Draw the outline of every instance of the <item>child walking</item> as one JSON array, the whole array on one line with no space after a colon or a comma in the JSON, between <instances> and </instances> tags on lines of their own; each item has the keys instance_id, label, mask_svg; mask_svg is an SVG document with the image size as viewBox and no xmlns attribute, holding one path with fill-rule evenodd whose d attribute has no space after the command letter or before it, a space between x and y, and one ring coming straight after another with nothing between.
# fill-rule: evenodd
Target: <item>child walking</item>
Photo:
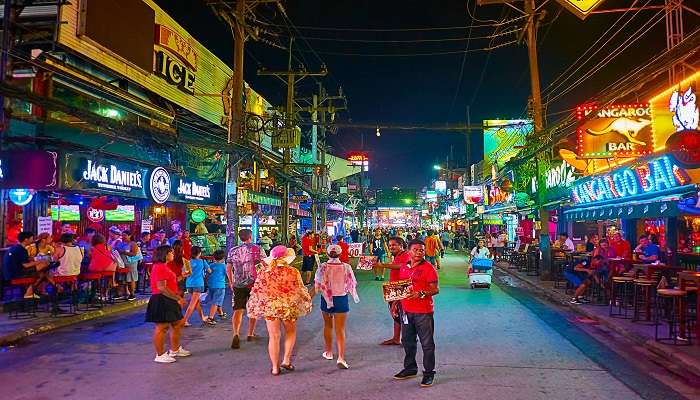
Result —
<instances>
[{"instance_id":1,"label":"child walking","mask_svg":"<svg viewBox=\"0 0 700 400\"><path fill-rule=\"evenodd\" d=\"M225 252L222 250L218 250L213 253L214 263L209 264L207 271L208 273L208 300L211 304L210 309L209 316L204 322L210 325L214 325L217 323L214 319L218 310L219 316L224 317L222 307L225 295L226 281L226 266L224 262L225 256Z\"/></svg>"},{"instance_id":2,"label":"child walking","mask_svg":"<svg viewBox=\"0 0 700 400\"><path fill-rule=\"evenodd\" d=\"M184 317L185 321L185 326L190 326L189 319L195 309L195 307L203 323L207 321L201 306L201 295L204 291L204 276L205 272L209 267L208 263L200 258L202 250L200 246L193 246L191 250L191 255L190 266L192 270L191 275L186 278L186 287L188 292L191 293L191 298Z\"/></svg>"}]
</instances>

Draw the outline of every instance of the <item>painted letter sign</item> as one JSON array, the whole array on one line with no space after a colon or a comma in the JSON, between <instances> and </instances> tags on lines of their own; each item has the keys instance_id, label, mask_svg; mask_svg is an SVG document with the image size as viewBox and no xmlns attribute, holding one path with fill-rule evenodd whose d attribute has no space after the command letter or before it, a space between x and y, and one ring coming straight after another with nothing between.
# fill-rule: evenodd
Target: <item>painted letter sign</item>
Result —
<instances>
[{"instance_id":1,"label":"painted letter sign","mask_svg":"<svg viewBox=\"0 0 700 400\"><path fill-rule=\"evenodd\" d=\"M606 202L621 199L629 199L650 194L661 194L691 183L686 171L681 167L668 155L642 161L634 165L617 169L605 174L590 177L575 185L572 191L572 198L576 204L588 204Z\"/></svg>"}]
</instances>

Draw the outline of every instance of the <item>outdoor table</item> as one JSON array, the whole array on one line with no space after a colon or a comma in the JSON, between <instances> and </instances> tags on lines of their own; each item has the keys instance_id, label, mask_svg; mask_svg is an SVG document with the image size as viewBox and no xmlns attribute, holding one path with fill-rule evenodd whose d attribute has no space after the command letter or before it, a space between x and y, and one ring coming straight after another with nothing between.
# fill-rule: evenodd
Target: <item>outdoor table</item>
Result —
<instances>
[{"instance_id":1,"label":"outdoor table","mask_svg":"<svg viewBox=\"0 0 700 400\"><path fill-rule=\"evenodd\" d=\"M700 287L700 272L688 271L680 271L678 275L680 290L686 290L688 286L687 283L690 282L695 282L696 287ZM679 320L680 328L680 336L685 338L685 307L683 307ZM700 324L696 323L695 326L695 330L696 344L700 344L698 341L700 337ZM697 309L696 311L696 315L700 315L700 301L697 301L696 304Z\"/></svg>"},{"instance_id":2,"label":"outdoor table","mask_svg":"<svg viewBox=\"0 0 700 400\"><path fill-rule=\"evenodd\" d=\"M646 279L652 279L654 272L671 272L682 271L683 269L679 267L674 267L661 263L655 264L651 264L637 263L632 265L632 266L636 271L640 271L645 273Z\"/></svg>"},{"instance_id":3,"label":"outdoor table","mask_svg":"<svg viewBox=\"0 0 700 400\"><path fill-rule=\"evenodd\" d=\"M627 266L631 266L633 264L633 260L625 258L619 257L608 258L609 270L609 274L612 278L612 276L618 276L618 269L627 270Z\"/></svg>"}]
</instances>

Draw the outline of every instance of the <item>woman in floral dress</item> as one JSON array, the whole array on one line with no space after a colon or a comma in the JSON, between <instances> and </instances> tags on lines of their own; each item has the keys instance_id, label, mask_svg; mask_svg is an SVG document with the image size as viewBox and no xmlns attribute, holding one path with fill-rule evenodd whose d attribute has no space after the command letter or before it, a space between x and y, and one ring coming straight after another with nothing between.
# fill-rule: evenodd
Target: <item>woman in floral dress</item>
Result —
<instances>
[{"instance_id":1,"label":"woman in floral dress","mask_svg":"<svg viewBox=\"0 0 700 400\"><path fill-rule=\"evenodd\" d=\"M291 362L291 356L296 339L296 322L298 318L309 313L311 309L311 298L308 291L304 285L299 271L290 265L294 260L296 256L293 250L282 245L272 248L269 257L263 260L265 265L258 274L247 305L248 318L265 319L269 336L268 350L272 366L271 375L279 375L280 367L288 371L293 371L294 367ZM285 333L283 360L279 364L280 352L280 344L282 325Z\"/></svg>"}]
</instances>

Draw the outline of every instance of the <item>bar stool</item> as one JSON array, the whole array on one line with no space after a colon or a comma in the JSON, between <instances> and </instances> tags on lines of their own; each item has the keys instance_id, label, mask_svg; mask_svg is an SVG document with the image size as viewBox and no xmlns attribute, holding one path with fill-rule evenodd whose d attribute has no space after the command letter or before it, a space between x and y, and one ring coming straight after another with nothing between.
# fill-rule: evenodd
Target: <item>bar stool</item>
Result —
<instances>
[{"instance_id":1,"label":"bar stool","mask_svg":"<svg viewBox=\"0 0 700 400\"><path fill-rule=\"evenodd\" d=\"M19 288L19 298L10 301L4 304L9 313L8 317L11 319L25 319L37 317L36 313L40 299L32 298L27 299L23 298L24 294L28 288L36 282L36 278L32 277L28 277L24 278L11 279L3 288L3 292L7 289L15 289Z\"/></svg>"},{"instance_id":2,"label":"bar stool","mask_svg":"<svg viewBox=\"0 0 700 400\"><path fill-rule=\"evenodd\" d=\"M126 276L129 272L128 266L123 268L116 268L116 278L118 282L115 287L115 292L118 287L123 286L124 288L124 293L126 293L126 287L127 283L126 280ZM116 303L117 301L122 302L126 302L126 295L122 298L117 297L115 293L111 299L112 303Z\"/></svg>"},{"instance_id":3,"label":"bar stool","mask_svg":"<svg viewBox=\"0 0 700 400\"><path fill-rule=\"evenodd\" d=\"M114 283L115 275L115 271L100 271L101 279L100 288L104 290L104 294L100 293L101 302L113 304L114 302L113 293L116 287Z\"/></svg>"},{"instance_id":4,"label":"bar stool","mask_svg":"<svg viewBox=\"0 0 700 400\"><path fill-rule=\"evenodd\" d=\"M68 276L54 276L53 280L56 285L55 291L52 293L50 302L51 306L51 315L55 317L61 315L73 315L77 314L77 281L78 275L70 275ZM65 299L69 300L67 309L62 308L61 300ZM58 287L61 287L63 290L59 292Z\"/></svg>"},{"instance_id":5,"label":"bar stool","mask_svg":"<svg viewBox=\"0 0 700 400\"><path fill-rule=\"evenodd\" d=\"M101 286L102 274L98 272L88 272L82 273L78 276L79 285L78 298L83 300L83 304L85 305L85 311L93 309L101 309L104 305L101 296ZM79 309L80 301L79 300L78 309Z\"/></svg>"},{"instance_id":6,"label":"bar stool","mask_svg":"<svg viewBox=\"0 0 700 400\"><path fill-rule=\"evenodd\" d=\"M540 258L538 252L530 252L528 255L528 260L526 272L526 276L539 276L539 272Z\"/></svg>"},{"instance_id":7,"label":"bar stool","mask_svg":"<svg viewBox=\"0 0 700 400\"><path fill-rule=\"evenodd\" d=\"M633 314L632 321L635 322L655 324L657 322L652 320L652 315L653 301L655 294L656 282L652 280L642 279L635 279L633 282L634 286L633 307ZM642 313L644 318L642 320Z\"/></svg>"},{"instance_id":8,"label":"bar stool","mask_svg":"<svg viewBox=\"0 0 700 400\"><path fill-rule=\"evenodd\" d=\"M655 320L657 324L655 327L655 340L659 342L676 345L690 345L691 341L689 333L690 325L686 317L686 331L688 333L686 338L679 337L680 323L680 313L684 312L685 302L687 295L687 291L676 289L657 289ZM665 320L668 324L668 337L659 337L659 326L661 320Z\"/></svg>"},{"instance_id":9,"label":"bar stool","mask_svg":"<svg viewBox=\"0 0 700 400\"><path fill-rule=\"evenodd\" d=\"M567 267L569 263L569 259L565 257L558 257L552 259L552 277L554 281L554 287L559 288L561 282L565 282L563 272Z\"/></svg>"},{"instance_id":10,"label":"bar stool","mask_svg":"<svg viewBox=\"0 0 700 400\"><path fill-rule=\"evenodd\" d=\"M609 316L626 319L629 318L628 311L631 305L633 284L634 278L621 276L612 278L610 303Z\"/></svg>"}]
</instances>

